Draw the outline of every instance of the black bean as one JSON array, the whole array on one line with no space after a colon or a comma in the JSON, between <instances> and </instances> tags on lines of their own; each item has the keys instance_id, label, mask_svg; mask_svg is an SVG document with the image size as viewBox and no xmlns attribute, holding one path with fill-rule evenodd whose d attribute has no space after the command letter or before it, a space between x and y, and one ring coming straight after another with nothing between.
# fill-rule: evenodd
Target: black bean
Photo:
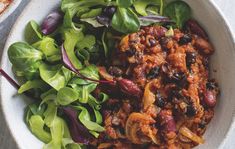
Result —
<instances>
[{"instance_id":1,"label":"black bean","mask_svg":"<svg viewBox=\"0 0 235 149\"><path fill-rule=\"evenodd\" d=\"M104 14L109 17L112 18L112 17L116 11L116 7L114 6L108 6L103 9L103 14Z\"/></svg>"},{"instance_id":2,"label":"black bean","mask_svg":"<svg viewBox=\"0 0 235 149\"><path fill-rule=\"evenodd\" d=\"M165 106L165 102L163 98L158 98L156 101L156 105L161 108L163 108Z\"/></svg>"},{"instance_id":3,"label":"black bean","mask_svg":"<svg viewBox=\"0 0 235 149\"><path fill-rule=\"evenodd\" d=\"M203 64L205 68L205 69L209 70L209 58L207 57L206 56L203 60Z\"/></svg>"},{"instance_id":4,"label":"black bean","mask_svg":"<svg viewBox=\"0 0 235 149\"><path fill-rule=\"evenodd\" d=\"M174 73L172 77L171 76L172 81L176 82L180 82L182 80L186 77L184 73L182 72L177 72L179 73Z\"/></svg>"},{"instance_id":5,"label":"black bean","mask_svg":"<svg viewBox=\"0 0 235 149\"><path fill-rule=\"evenodd\" d=\"M187 52L186 55L186 63L188 67L189 67L196 62L196 53L192 52Z\"/></svg>"},{"instance_id":6,"label":"black bean","mask_svg":"<svg viewBox=\"0 0 235 149\"><path fill-rule=\"evenodd\" d=\"M186 115L189 117L191 117L195 116L197 111L196 110L193 106L194 105L188 105L187 108Z\"/></svg>"},{"instance_id":7,"label":"black bean","mask_svg":"<svg viewBox=\"0 0 235 149\"><path fill-rule=\"evenodd\" d=\"M123 72L120 68L113 66L111 66L108 71L110 74L116 77L118 77L122 76Z\"/></svg>"},{"instance_id":8,"label":"black bean","mask_svg":"<svg viewBox=\"0 0 235 149\"><path fill-rule=\"evenodd\" d=\"M169 41L170 41L170 38L168 37L164 37L160 39L160 44L162 48L164 51L168 51L169 50L167 46Z\"/></svg>"},{"instance_id":9,"label":"black bean","mask_svg":"<svg viewBox=\"0 0 235 149\"><path fill-rule=\"evenodd\" d=\"M187 44L192 41L192 37L190 35L186 34L180 38L179 43L180 45L184 45Z\"/></svg>"},{"instance_id":10,"label":"black bean","mask_svg":"<svg viewBox=\"0 0 235 149\"><path fill-rule=\"evenodd\" d=\"M161 71L166 74L168 74L170 72L170 68L168 64L169 63L166 63L161 66Z\"/></svg>"},{"instance_id":11,"label":"black bean","mask_svg":"<svg viewBox=\"0 0 235 149\"><path fill-rule=\"evenodd\" d=\"M156 78L159 74L159 72L160 68L157 66L153 68L152 68L148 74L147 75L147 79L152 79Z\"/></svg>"},{"instance_id":12,"label":"black bean","mask_svg":"<svg viewBox=\"0 0 235 149\"><path fill-rule=\"evenodd\" d=\"M157 90L155 103L158 107L163 108L165 105L165 101L164 97L162 97L161 93L158 91Z\"/></svg>"},{"instance_id":13,"label":"black bean","mask_svg":"<svg viewBox=\"0 0 235 149\"><path fill-rule=\"evenodd\" d=\"M206 84L206 88L209 90L214 90L218 88L218 87L217 83L213 80L209 80Z\"/></svg>"},{"instance_id":14,"label":"black bean","mask_svg":"<svg viewBox=\"0 0 235 149\"><path fill-rule=\"evenodd\" d=\"M199 124L199 128L204 129L206 127L206 123L203 119Z\"/></svg>"},{"instance_id":15,"label":"black bean","mask_svg":"<svg viewBox=\"0 0 235 149\"><path fill-rule=\"evenodd\" d=\"M151 38L150 37L149 42L151 47L158 45L157 44L156 40Z\"/></svg>"},{"instance_id":16,"label":"black bean","mask_svg":"<svg viewBox=\"0 0 235 149\"><path fill-rule=\"evenodd\" d=\"M182 94L182 90L181 92L180 88L176 87L174 88L172 88L169 93L168 99L171 101L175 99L177 100L185 98L184 97Z\"/></svg>"},{"instance_id":17,"label":"black bean","mask_svg":"<svg viewBox=\"0 0 235 149\"><path fill-rule=\"evenodd\" d=\"M126 52L127 56L131 57L132 56L136 53L136 50L134 49L128 49Z\"/></svg>"},{"instance_id":18,"label":"black bean","mask_svg":"<svg viewBox=\"0 0 235 149\"><path fill-rule=\"evenodd\" d=\"M178 73L174 73L172 76L168 76L170 77L170 81L173 83L175 83L181 87L185 87L187 84L187 77L185 73L181 72L176 72Z\"/></svg>"}]
</instances>

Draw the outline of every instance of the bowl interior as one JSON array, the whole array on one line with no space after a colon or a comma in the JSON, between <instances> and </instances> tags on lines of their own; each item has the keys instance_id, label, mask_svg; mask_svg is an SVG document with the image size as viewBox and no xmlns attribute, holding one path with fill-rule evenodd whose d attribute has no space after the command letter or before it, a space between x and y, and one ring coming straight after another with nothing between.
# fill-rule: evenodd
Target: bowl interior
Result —
<instances>
[{"instance_id":1,"label":"bowl interior","mask_svg":"<svg viewBox=\"0 0 235 149\"><path fill-rule=\"evenodd\" d=\"M235 59L234 42L230 32L225 22L218 11L210 1L203 1L187 0L186 2L192 7L194 16L207 31L216 50L210 61L211 65L211 75L218 81L221 91L220 97L217 105L215 109L215 115L210 124L204 136L206 140L205 144L198 146L203 149L210 148L218 148L224 140L232 122L234 112L235 102L232 97L235 97ZM35 149L41 149L43 144L35 137L31 134L24 122L23 118L24 112L24 108L31 100L25 97L17 95L17 92L5 79L1 77L1 98L3 111L12 134L20 148L27 149L31 149L33 145ZM7 50L10 45L11 44L17 41L23 41L24 26L26 26L27 22L33 19L39 22L53 9L58 6L59 2L58 0L32 0L14 26L5 47L2 59L2 68L8 72L12 76L14 76L11 69L11 65L7 57Z\"/></svg>"}]
</instances>

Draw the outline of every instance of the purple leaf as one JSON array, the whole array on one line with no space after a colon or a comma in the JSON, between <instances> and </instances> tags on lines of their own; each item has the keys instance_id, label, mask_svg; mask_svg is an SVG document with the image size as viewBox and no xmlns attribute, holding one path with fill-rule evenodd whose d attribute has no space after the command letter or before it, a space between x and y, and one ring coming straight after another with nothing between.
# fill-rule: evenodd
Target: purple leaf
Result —
<instances>
[{"instance_id":1,"label":"purple leaf","mask_svg":"<svg viewBox=\"0 0 235 149\"><path fill-rule=\"evenodd\" d=\"M167 17L162 16L150 15L148 16L143 16L139 17L139 19L141 23L142 26L147 26L154 23L175 23Z\"/></svg>"},{"instance_id":2,"label":"purple leaf","mask_svg":"<svg viewBox=\"0 0 235 149\"><path fill-rule=\"evenodd\" d=\"M102 14L109 17L110 18L114 17L113 16L116 11L116 7L114 6L108 6L103 9L103 13Z\"/></svg>"},{"instance_id":3,"label":"purple leaf","mask_svg":"<svg viewBox=\"0 0 235 149\"><path fill-rule=\"evenodd\" d=\"M97 22L98 22L103 25L107 27L109 27L111 23L111 20L108 16L104 15L100 15L96 17Z\"/></svg>"},{"instance_id":4,"label":"purple leaf","mask_svg":"<svg viewBox=\"0 0 235 149\"><path fill-rule=\"evenodd\" d=\"M86 127L81 124L78 120L78 115L77 111L70 107L65 107L61 108L63 111L64 116L67 122L69 128L70 134L72 138L75 142L85 144L89 144L90 140L93 138L90 134Z\"/></svg>"},{"instance_id":5,"label":"purple leaf","mask_svg":"<svg viewBox=\"0 0 235 149\"><path fill-rule=\"evenodd\" d=\"M168 17L160 16L153 15L150 15L146 16L142 16L138 18L141 20L149 20L159 22L172 22Z\"/></svg>"},{"instance_id":6,"label":"purple leaf","mask_svg":"<svg viewBox=\"0 0 235 149\"><path fill-rule=\"evenodd\" d=\"M62 22L63 20L63 15L62 13L58 11L53 11L55 12L50 13L44 20L41 26L42 33L45 35L48 35L54 32Z\"/></svg>"},{"instance_id":7,"label":"purple leaf","mask_svg":"<svg viewBox=\"0 0 235 149\"><path fill-rule=\"evenodd\" d=\"M77 74L80 78L91 81L101 83L107 83L109 84L114 82L111 81L101 80L97 80L90 78L87 77L80 73L80 71L74 67L74 66L71 62L67 54L63 44L62 44L61 48L62 58L63 63L66 68Z\"/></svg>"},{"instance_id":8,"label":"purple leaf","mask_svg":"<svg viewBox=\"0 0 235 149\"><path fill-rule=\"evenodd\" d=\"M108 6L104 8L102 14L101 14L96 17L97 22L98 22L103 25L107 27L109 27L111 23L112 18L114 14L116 11L116 7L114 6Z\"/></svg>"},{"instance_id":9,"label":"purple leaf","mask_svg":"<svg viewBox=\"0 0 235 149\"><path fill-rule=\"evenodd\" d=\"M61 50L62 56L62 60L64 64L64 66L75 73L77 73L78 70L74 67L69 58L67 54L63 44L62 43Z\"/></svg>"}]
</instances>

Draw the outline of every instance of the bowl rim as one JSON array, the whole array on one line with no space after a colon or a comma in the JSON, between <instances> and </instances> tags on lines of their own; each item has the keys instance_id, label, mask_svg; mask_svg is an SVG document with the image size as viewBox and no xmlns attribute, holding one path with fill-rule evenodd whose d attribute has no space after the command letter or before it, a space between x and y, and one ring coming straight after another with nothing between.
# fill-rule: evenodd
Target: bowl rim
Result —
<instances>
[{"instance_id":1,"label":"bowl rim","mask_svg":"<svg viewBox=\"0 0 235 149\"><path fill-rule=\"evenodd\" d=\"M1 23L13 13L22 1L23 0L13 0L10 4L2 13L1 15L0 13L0 23Z\"/></svg>"},{"instance_id":2,"label":"bowl rim","mask_svg":"<svg viewBox=\"0 0 235 149\"><path fill-rule=\"evenodd\" d=\"M221 9L219 7L214 0L208 0L208 2L213 8L214 6L215 12L220 16L218 17L222 18L223 24L228 32L228 35L233 43L233 48L235 51L235 34L231 28L232 28L230 23L229 23ZM12 128L7 118L7 113L5 112L5 108L3 105L3 96L1 93L3 85L2 80L4 79L1 75L0 77L0 108L3 114L6 126L7 126L11 136L13 139L17 147L17 148L21 149L21 147L19 144L19 140L16 139ZM27 5L16 20L14 24L11 29L6 41L2 52L3 54L6 50L7 43L9 43L10 37L13 36L13 32L21 18L30 7L33 3L34 2L38 0L31 0ZM222 147L226 142L226 140L234 135L235 137L235 131L234 133L230 133L234 124L235 127L235 109L233 109L233 117L231 121L230 126L227 131L226 134L226 136L222 141L218 147L222 149ZM21 1L22 0L17 0L15 5L11 6L9 6L3 15L0 15L0 23L8 16L10 15L12 11L14 11ZM0 62L0 68L2 68L4 64L5 59L3 59L3 55L2 53L2 56ZM7 10L8 13L9 11L9 15L5 14Z\"/></svg>"}]
</instances>

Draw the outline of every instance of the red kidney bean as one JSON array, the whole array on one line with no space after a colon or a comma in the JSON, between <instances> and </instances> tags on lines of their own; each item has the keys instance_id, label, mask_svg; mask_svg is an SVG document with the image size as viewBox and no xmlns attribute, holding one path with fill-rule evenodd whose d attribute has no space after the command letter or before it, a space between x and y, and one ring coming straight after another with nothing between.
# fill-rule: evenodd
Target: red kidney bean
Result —
<instances>
[{"instance_id":1,"label":"red kidney bean","mask_svg":"<svg viewBox=\"0 0 235 149\"><path fill-rule=\"evenodd\" d=\"M185 24L186 30L190 31L190 32L199 36L207 40L208 40L208 36L206 32L204 30L198 23L198 22L192 19L188 20Z\"/></svg>"},{"instance_id":2,"label":"red kidney bean","mask_svg":"<svg viewBox=\"0 0 235 149\"><path fill-rule=\"evenodd\" d=\"M164 37L166 32L167 32L167 29L163 27L160 26L159 28L154 28L154 35L158 38Z\"/></svg>"},{"instance_id":3,"label":"red kidney bean","mask_svg":"<svg viewBox=\"0 0 235 149\"><path fill-rule=\"evenodd\" d=\"M214 50L212 46L208 41L204 39L199 37L200 38L196 38L195 43L195 47L201 51L203 53L207 55L209 55L213 54Z\"/></svg>"},{"instance_id":4,"label":"red kidney bean","mask_svg":"<svg viewBox=\"0 0 235 149\"><path fill-rule=\"evenodd\" d=\"M211 107L211 108L215 106L216 104L216 93L213 91L207 90L204 94L204 100L207 106Z\"/></svg>"},{"instance_id":5,"label":"red kidney bean","mask_svg":"<svg viewBox=\"0 0 235 149\"><path fill-rule=\"evenodd\" d=\"M137 84L136 85L133 81L126 79L121 79L117 80L118 85L120 89L123 93L127 95L136 97L140 98L142 95L143 94L141 89L139 88Z\"/></svg>"},{"instance_id":6,"label":"red kidney bean","mask_svg":"<svg viewBox=\"0 0 235 149\"><path fill-rule=\"evenodd\" d=\"M176 132L176 124L171 112L172 111L166 110L162 110L159 114L160 119L161 123L163 126L165 131L168 132Z\"/></svg>"}]
</instances>

